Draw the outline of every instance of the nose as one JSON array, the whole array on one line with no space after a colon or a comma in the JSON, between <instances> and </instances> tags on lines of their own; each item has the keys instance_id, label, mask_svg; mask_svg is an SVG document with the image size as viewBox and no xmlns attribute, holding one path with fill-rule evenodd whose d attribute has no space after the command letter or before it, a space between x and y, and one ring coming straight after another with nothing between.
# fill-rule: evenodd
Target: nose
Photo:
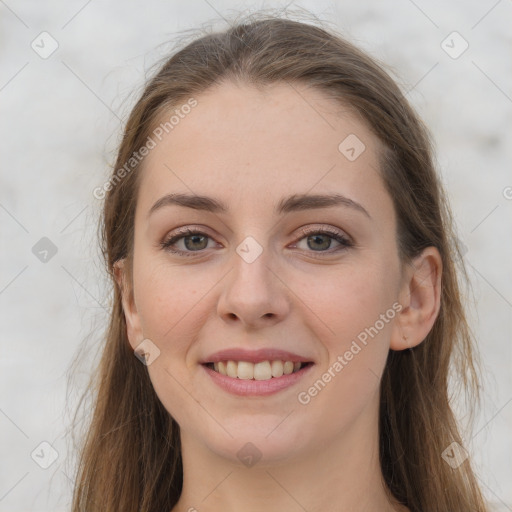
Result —
<instances>
[{"instance_id":1,"label":"nose","mask_svg":"<svg viewBox=\"0 0 512 512\"><path fill-rule=\"evenodd\" d=\"M225 322L234 324L238 323L249 329L256 329L273 325L283 320L290 309L290 305L288 289L279 274L272 266L276 266L266 249L253 261L247 260L235 252L232 259L232 269L223 281L224 285L218 303L218 314Z\"/></svg>"}]
</instances>

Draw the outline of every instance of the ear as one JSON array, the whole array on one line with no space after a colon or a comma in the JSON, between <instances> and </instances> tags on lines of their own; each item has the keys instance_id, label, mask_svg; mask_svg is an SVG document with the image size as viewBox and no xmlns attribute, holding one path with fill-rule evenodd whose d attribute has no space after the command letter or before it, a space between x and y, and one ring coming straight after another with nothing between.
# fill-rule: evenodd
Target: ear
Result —
<instances>
[{"instance_id":1,"label":"ear","mask_svg":"<svg viewBox=\"0 0 512 512\"><path fill-rule=\"evenodd\" d=\"M119 287L122 300L122 305L126 322L128 339L132 348L134 349L139 345L143 338L140 320L135 304L132 281L127 274L129 269L125 258L117 261L114 265L114 276Z\"/></svg>"},{"instance_id":2,"label":"ear","mask_svg":"<svg viewBox=\"0 0 512 512\"><path fill-rule=\"evenodd\" d=\"M425 339L432 328L440 310L441 294L442 259L436 247L427 247L420 255L415 258L411 264L405 267L399 300L402 308L398 314L397 319L393 327L390 349L398 351L417 346Z\"/></svg>"}]
</instances>

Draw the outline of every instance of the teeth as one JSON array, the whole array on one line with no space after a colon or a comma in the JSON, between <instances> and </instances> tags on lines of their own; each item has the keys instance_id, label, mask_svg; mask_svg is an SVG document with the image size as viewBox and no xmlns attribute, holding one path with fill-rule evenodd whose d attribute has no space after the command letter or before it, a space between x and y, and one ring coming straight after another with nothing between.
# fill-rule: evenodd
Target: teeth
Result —
<instances>
[{"instance_id":1,"label":"teeth","mask_svg":"<svg viewBox=\"0 0 512 512\"><path fill-rule=\"evenodd\" d=\"M237 374L239 379L249 380L254 378L254 364L252 363L242 361L238 363L238 370Z\"/></svg>"},{"instance_id":2,"label":"teeth","mask_svg":"<svg viewBox=\"0 0 512 512\"><path fill-rule=\"evenodd\" d=\"M284 363L283 368L283 372L286 376L287 375L292 373L294 368L294 364L292 362L288 361Z\"/></svg>"},{"instance_id":3,"label":"teeth","mask_svg":"<svg viewBox=\"0 0 512 512\"><path fill-rule=\"evenodd\" d=\"M271 366L271 373L272 377L281 377L283 374L283 363L280 361L272 361Z\"/></svg>"},{"instance_id":4,"label":"teeth","mask_svg":"<svg viewBox=\"0 0 512 512\"><path fill-rule=\"evenodd\" d=\"M226 375L233 378L237 378L237 371L238 365L233 361L228 361L226 365Z\"/></svg>"},{"instance_id":5,"label":"teeth","mask_svg":"<svg viewBox=\"0 0 512 512\"><path fill-rule=\"evenodd\" d=\"M254 363L243 361L238 362L231 360L227 361L220 361L213 364L214 370L222 374L233 378L237 378L247 380L268 380L272 378L276 378L296 372L301 368L302 363L298 362L284 361L277 360L271 361L265 361Z\"/></svg>"},{"instance_id":6,"label":"teeth","mask_svg":"<svg viewBox=\"0 0 512 512\"><path fill-rule=\"evenodd\" d=\"M253 376L255 380L267 380L272 378L271 365L269 361L263 361L253 365ZM240 369L240 362L239 367ZM249 364L251 363L246 363Z\"/></svg>"}]
</instances>

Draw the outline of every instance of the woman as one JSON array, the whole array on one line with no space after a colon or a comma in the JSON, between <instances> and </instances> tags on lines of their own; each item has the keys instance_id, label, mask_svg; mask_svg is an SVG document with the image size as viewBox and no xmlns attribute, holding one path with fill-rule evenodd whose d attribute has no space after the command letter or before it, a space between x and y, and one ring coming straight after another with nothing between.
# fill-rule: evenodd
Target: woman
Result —
<instances>
[{"instance_id":1,"label":"woman","mask_svg":"<svg viewBox=\"0 0 512 512\"><path fill-rule=\"evenodd\" d=\"M145 89L129 117L110 181L97 191L106 198L102 226L104 255L115 289L111 321L97 380L94 413L81 454L72 510L172 511L293 510L465 512L486 510L448 399L448 375L453 365L470 395L478 392L472 345L457 280L456 262L465 276L451 224L450 211L434 168L428 133L394 82L378 64L336 34L305 23L264 16L196 40L169 58Z\"/></svg>"}]
</instances>

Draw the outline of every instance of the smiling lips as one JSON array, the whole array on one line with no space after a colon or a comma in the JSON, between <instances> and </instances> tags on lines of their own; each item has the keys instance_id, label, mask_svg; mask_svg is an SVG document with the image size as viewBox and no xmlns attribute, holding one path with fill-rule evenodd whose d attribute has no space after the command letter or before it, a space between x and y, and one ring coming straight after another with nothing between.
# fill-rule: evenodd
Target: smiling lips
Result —
<instances>
[{"instance_id":1,"label":"smiling lips","mask_svg":"<svg viewBox=\"0 0 512 512\"><path fill-rule=\"evenodd\" d=\"M214 363L210 363L215 371L223 375L233 378L248 380L252 379L257 380L268 380L272 378L276 378L293 373L299 370L304 363L298 362L275 360L271 361L268 360L255 363L244 361L238 361L228 360Z\"/></svg>"},{"instance_id":2,"label":"smiling lips","mask_svg":"<svg viewBox=\"0 0 512 512\"><path fill-rule=\"evenodd\" d=\"M304 374L306 370L314 364L312 360L287 351L275 349L246 350L242 349L227 349L208 356L201 364L207 371L216 383L225 389L236 394L250 395L269 394L289 386Z\"/></svg>"}]
</instances>

